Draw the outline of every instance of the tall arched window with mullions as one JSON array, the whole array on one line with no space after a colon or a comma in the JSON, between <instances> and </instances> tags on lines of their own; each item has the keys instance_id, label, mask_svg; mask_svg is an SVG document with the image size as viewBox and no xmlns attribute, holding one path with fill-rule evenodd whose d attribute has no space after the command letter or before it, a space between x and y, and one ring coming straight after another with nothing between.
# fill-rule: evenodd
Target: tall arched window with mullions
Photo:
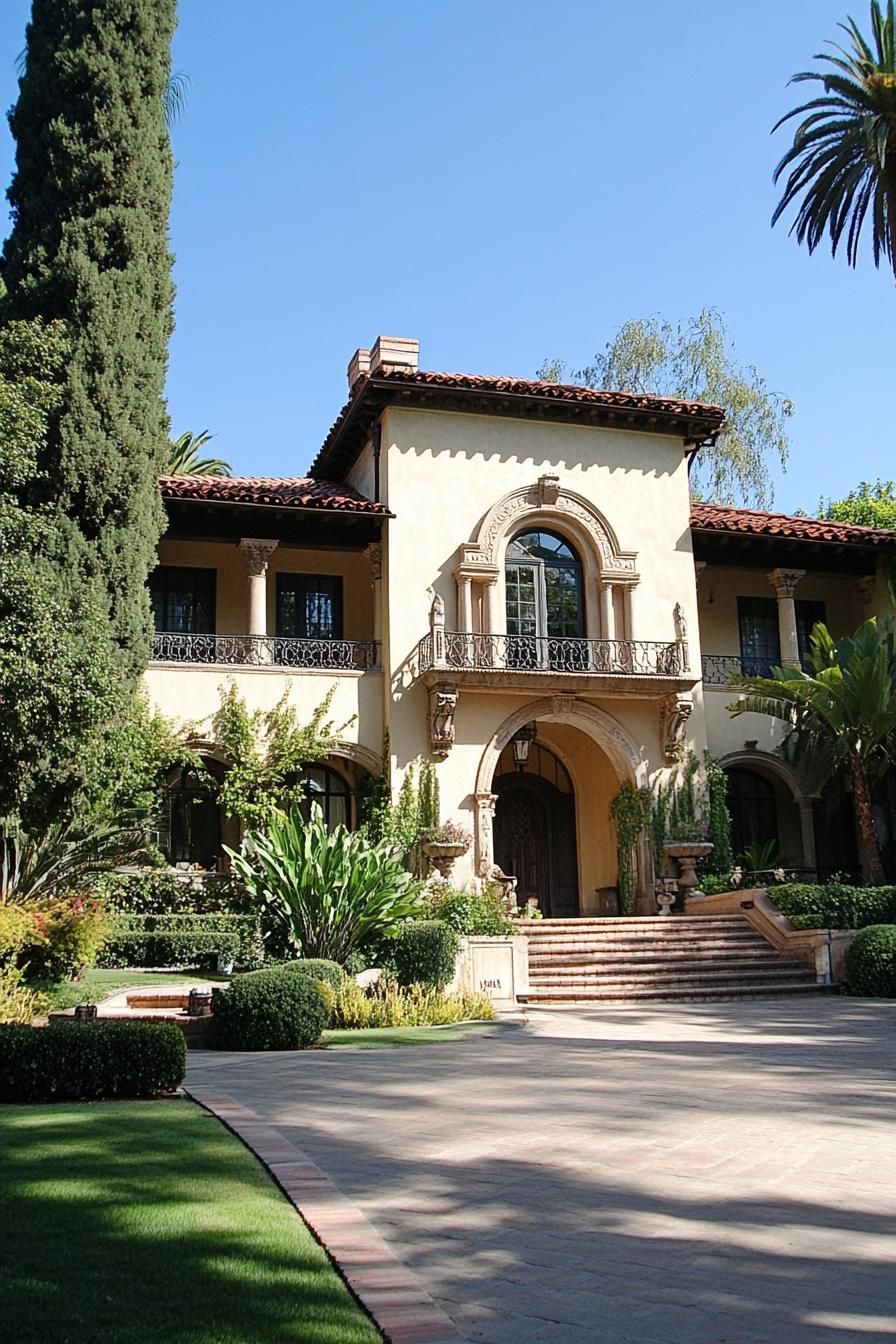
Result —
<instances>
[{"instance_id":1,"label":"tall arched window with mullions","mask_svg":"<svg viewBox=\"0 0 896 1344\"><path fill-rule=\"evenodd\" d=\"M310 815L312 804L317 803L321 808L327 828L332 831L340 823L351 829L353 825L351 788L345 778L335 770L325 765L313 764L304 767L301 774L304 791L302 810L307 820Z\"/></svg>"},{"instance_id":2,"label":"tall arched window with mullions","mask_svg":"<svg viewBox=\"0 0 896 1344\"><path fill-rule=\"evenodd\" d=\"M175 770L169 781L168 792L167 833L162 836L162 846L170 863L197 865L206 869L215 869L221 850L221 826L220 809L216 794L216 785L222 781L224 772L218 761L205 760L201 767L187 766Z\"/></svg>"},{"instance_id":3,"label":"tall arched window with mullions","mask_svg":"<svg viewBox=\"0 0 896 1344\"><path fill-rule=\"evenodd\" d=\"M517 533L508 547L505 563L506 613L509 664L518 667L563 664L571 658L574 662L585 653L576 643L584 634L584 616L582 566L577 554L565 539L551 531L533 529Z\"/></svg>"}]
</instances>

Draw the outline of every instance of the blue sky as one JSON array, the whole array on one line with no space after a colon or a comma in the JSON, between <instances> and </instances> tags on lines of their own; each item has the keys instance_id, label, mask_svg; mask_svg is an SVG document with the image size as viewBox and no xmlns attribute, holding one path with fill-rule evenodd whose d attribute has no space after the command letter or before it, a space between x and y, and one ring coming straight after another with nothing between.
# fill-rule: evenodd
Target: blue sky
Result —
<instances>
[{"instance_id":1,"label":"blue sky","mask_svg":"<svg viewBox=\"0 0 896 1344\"><path fill-rule=\"evenodd\" d=\"M776 118L803 97L786 85L850 11L867 27L867 0L757 0L738 5L709 0L642 0L638 5L581 0L442 0L387 6L364 0L314 6L306 0L182 0L173 66L191 77L188 107L174 135L177 170L172 226L178 296L168 384L173 429L213 430L217 452L246 474L301 474L346 398L344 369L353 350L381 333L419 337L422 367L530 376L548 355L583 365L626 318L654 313L682 319L708 304L723 312L742 361L755 363L773 388L794 400L790 470L776 481L776 508L814 508L820 493L840 495L863 478L892 475L892 424L894 283L868 260L856 271L818 251L812 258L769 219L776 198L770 175L788 141L768 134ZM4 0L0 14L0 96L8 107L16 97L15 57L23 45L30 0ZM9 182L14 150L6 127L0 128L0 180Z\"/></svg>"}]
</instances>

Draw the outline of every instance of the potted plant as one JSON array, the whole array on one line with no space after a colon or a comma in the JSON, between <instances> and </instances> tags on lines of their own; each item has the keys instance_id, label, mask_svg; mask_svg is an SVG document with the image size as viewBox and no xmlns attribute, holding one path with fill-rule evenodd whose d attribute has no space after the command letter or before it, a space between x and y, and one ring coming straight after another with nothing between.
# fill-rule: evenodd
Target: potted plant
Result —
<instances>
[{"instance_id":1,"label":"potted plant","mask_svg":"<svg viewBox=\"0 0 896 1344\"><path fill-rule=\"evenodd\" d=\"M421 837L421 848L429 860L432 870L437 871L447 880L450 875L455 860L469 850L472 840L471 834L458 824L449 821L425 831Z\"/></svg>"}]
</instances>

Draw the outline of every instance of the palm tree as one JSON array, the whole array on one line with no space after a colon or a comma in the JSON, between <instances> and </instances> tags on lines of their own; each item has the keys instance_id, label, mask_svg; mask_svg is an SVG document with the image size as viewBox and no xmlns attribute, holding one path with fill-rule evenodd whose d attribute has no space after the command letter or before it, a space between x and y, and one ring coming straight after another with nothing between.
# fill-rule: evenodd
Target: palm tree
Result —
<instances>
[{"instance_id":1,"label":"palm tree","mask_svg":"<svg viewBox=\"0 0 896 1344\"><path fill-rule=\"evenodd\" d=\"M163 475L206 475L231 476L231 469L229 463L217 458L200 458L199 453L213 436L204 430L197 434L187 431L175 439L170 441L170 449Z\"/></svg>"},{"instance_id":2,"label":"palm tree","mask_svg":"<svg viewBox=\"0 0 896 1344\"><path fill-rule=\"evenodd\" d=\"M794 118L803 117L795 132L793 143L774 171L775 183L787 172L783 195L772 217L773 225L793 202L800 201L791 231L812 252L828 232L834 256L844 235L849 265L856 266L860 238L867 216L870 222L875 266L884 254L896 274L896 17L893 0L886 0L886 15L879 0L871 0L872 49L851 17L839 27L850 36L850 50L830 42L835 54L818 53L814 56L834 70L797 73L790 82L817 81L824 85L824 94L796 108L777 121L773 131Z\"/></svg>"},{"instance_id":3,"label":"palm tree","mask_svg":"<svg viewBox=\"0 0 896 1344\"><path fill-rule=\"evenodd\" d=\"M797 667L773 668L768 677L734 677L731 684L744 692L743 698L728 706L731 714L760 713L785 722L789 730L785 744L795 765L822 762L829 778L845 773L851 786L856 817L865 852L868 878L874 886L885 881L872 809L871 785L891 766L896 745L896 634L889 624L878 624L876 617L863 624L855 634L834 642L827 628L819 622L811 632L808 673Z\"/></svg>"}]
</instances>

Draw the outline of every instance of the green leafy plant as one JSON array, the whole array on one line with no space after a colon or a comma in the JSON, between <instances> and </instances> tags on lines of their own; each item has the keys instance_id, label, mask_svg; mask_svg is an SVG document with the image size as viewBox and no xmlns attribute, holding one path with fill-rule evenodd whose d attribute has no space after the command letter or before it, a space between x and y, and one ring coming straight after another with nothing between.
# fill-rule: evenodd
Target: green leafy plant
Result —
<instances>
[{"instance_id":1,"label":"green leafy plant","mask_svg":"<svg viewBox=\"0 0 896 1344\"><path fill-rule=\"evenodd\" d=\"M363 833L350 831L341 824L328 831L320 806L313 804L308 822L295 806L288 812L274 811L269 818L266 831L249 831L239 853L228 849L235 872L305 956L331 959L341 964L353 949L390 931L404 919L420 913L419 887L405 867L398 852L387 842L372 844Z\"/></svg>"},{"instance_id":2,"label":"green leafy plant","mask_svg":"<svg viewBox=\"0 0 896 1344\"><path fill-rule=\"evenodd\" d=\"M495 1016L492 1004L484 995L467 992L446 993L441 990L416 984L403 989L386 981L365 992L353 979L347 979L337 992L333 1018L333 1026L351 1029L410 1026L427 1026L474 1020L492 1020Z\"/></svg>"},{"instance_id":3,"label":"green leafy plant","mask_svg":"<svg viewBox=\"0 0 896 1344\"><path fill-rule=\"evenodd\" d=\"M743 869L750 873L767 872L781 867L782 861L776 841L771 840L758 844L746 847L742 856Z\"/></svg>"},{"instance_id":4,"label":"green leafy plant","mask_svg":"<svg viewBox=\"0 0 896 1344\"><path fill-rule=\"evenodd\" d=\"M253 914L256 909L255 900L233 875L186 872L151 868L125 872L113 872L102 876L94 883L94 890L112 913L140 915L162 915Z\"/></svg>"},{"instance_id":5,"label":"green leafy plant","mask_svg":"<svg viewBox=\"0 0 896 1344\"><path fill-rule=\"evenodd\" d=\"M46 901L89 890L98 875L122 864L142 853L145 846L145 836L141 830L107 826L85 831L73 823L52 825L39 835L26 834L14 822L0 822L0 904Z\"/></svg>"},{"instance_id":6,"label":"green leafy plant","mask_svg":"<svg viewBox=\"0 0 896 1344\"><path fill-rule=\"evenodd\" d=\"M317 981L310 976L296 974L285 966L253 972L237 977L226 989L213 989L214 1042L221 1049L252 1051L302 1049L316 1044L330 1017L330 1004L322 993Z\"/></svg>"},{"instance_id":7,"label":"green leafy plant","mask_svg":"<svg viewBox=\"0 0 896 1344\"><path fill-rule=\"evenodd\" d=\"M427 887L424 898L426 911L431 917L445 922L461 935L474 936L506 936L513 933L513 924L505 912L500 887L494 883L486 883L481 892L458 890L445 883Z\"/></svg>"},{"instance_id":8,"label":"green leafy plant","mask_svg":"<svg viewBox=\"0 0 896 1344\"><path fill-rule=\"evenodd\" d=\"M853 995L884 998L896 998L896 925L870 925L859 931L847 952L846 963L846 977L848 992Z\"/></svg>"},{"instance_id":9,"label":"green leafy plant","mask_svg":"<svg viewBox=\"0 0 896 1344\"><path fill-rule=\"evenodd\" d=\"M733 866L731 815L728 806L728 777L725 770L707 751L704 755L704 775L706 788L707 840L713 844L713 851L705 861L704 873L729 874Z\"/></svg>"},{"instance_id":10,"label":"green leafy plant","mask_svg":"<svg viewBox=\"0 0 896 1344\"><path fill-rule=\"evenodd\" d=\"M0 905L0 967L9 964L16 964L20 953L28 944L38 941L41 936L32 910L23 906L15 905Z\"/></svg>"},{"instance_id":11,"label":"green leafy plant","mask_svg":"<svg viewBox=\"0 0 896 1344\"><path fill-rule=\"evenodd\" d=\"M199 456L214 436L205 429L196 434L190 431L186 431L174 439L170 440L167 460L163 466L163 474L172 475L186 475L197 474L229 477L232 473L229 464L220 458Z\"/></svg>"},{"instance_id":12,"label":"green leafy plant","mask_svg":"<svg viewBox=\"0 0 896 1344\"><path fill-rule=\"evenodd\" d=\"M857 887L839 883L816 884L802 883L787 883L774 887L770 892L770 897L778 908L797 929L828 928L855 929L877 924L896 924L896 887L890 885L877 887Z\"/></svg>"},{"instance_id":13,"label":"green leafy plant","mask_svg":"<svg viewBox=\"0 0 896 1344\"><path fill-rule=\"evenodd\" d=\"M0 1028L0 1102L88 1101L117 1098L146 1098L174 1092L183 1080L186 1064L185 1037L179 1028L169 1023L102 1021L88 1024L61 1021L46 1028L8 1026Z\"/></svg>"},{"instance_id":14,"label":"green leafy plant","mask_svg":"<svg viewBox=\"0 0 896 1344\"><path fill-rule=\"evenodd\" d=\"M464 827L452 821L447 821L435 826L425 828L420 835L420 842L439 845L454 845L463 846L465 850L469 849L472 842L472 836Z\"/></svg>"},{"instance_id":15,"label":"green leafy plant","mask_svg":"<svg viewBox=\"0 0 896 1344\"><path fill-rule=\"evenodd\" d=\"M403 923L389 940L389 962L399 986L419 984L434 988L443 988L454 976L458 947L458 936L448 924L439 920L414 920Z\"/></svg>"},{"instance_id":16,"label":"green leafy plant","mask_svg":"<svg viewBox=\"0 0 896 1344\"><path fill-rule=\"evenodd\" d=\"M624 781L610 805L610 814L616 830L619 899L621 914L630 915L633 911L636 866L635 847L651 817L651 792L645 788L637 788L628 781Z\"/></svg>"},{"instance_id":17,"label":"green leafy plant","mask_svg":"<svg viewBox=\"0 0 896 1344\"><path fill-rule=\"evenodd\" d=\"M111 930L111 922L101 901L75 896L33 905L31 909L37 934L32 942L26 942L20 954L20 960L28 965L29 972L32 976L56 980L76 978L95 960Z\"/></svg>"},{"instance_id":18,"label":"green leafy plant","mask_svg":"<svg viewBox=\"0 0 896 1344\"><path fill-rule=\"evenodd\" d=\"M354 717L338 727L328 717L336 687L332 686L307 723L300 723L295 707L289 704L289 689L270 711L250 711L232 680L221 693L221 703L212 721L215 740L230 763L219 793L219 801L225 813L240 820L246 826L263 827L277 809L294 806L303 800L303 787L298 777L303 765L323 758L336 744L340 736L354 721Z\"/></svg>"},{"instance_id":19,"label":"green leafy plant","mask_svg":"<svg viewBox=\"0 0 896 1344\"><path fill-rule=\"evenodd\" d=\"M253 969L261 964L264 954L259 918L255 915L207 914L116 915L110 935L99 956L98 964L105 967L154 966L158 967L203 965L208 962L233 961L242 969Z\"/></svg>"},{"instance_id":20,"label":"green leafy plant","mask_svg":"<svg viewBox=\"0 0 896 1344\"><path fill-rule=\"evenodd\" d=\"M46 995L24 983L25 972L13 965L0 966L0 1026L19 1024L27 1026L37 1016L48 1011L50 1001ZM3 1084L0 1078L0 1090Z\"/></svg>"}]
</instances>

